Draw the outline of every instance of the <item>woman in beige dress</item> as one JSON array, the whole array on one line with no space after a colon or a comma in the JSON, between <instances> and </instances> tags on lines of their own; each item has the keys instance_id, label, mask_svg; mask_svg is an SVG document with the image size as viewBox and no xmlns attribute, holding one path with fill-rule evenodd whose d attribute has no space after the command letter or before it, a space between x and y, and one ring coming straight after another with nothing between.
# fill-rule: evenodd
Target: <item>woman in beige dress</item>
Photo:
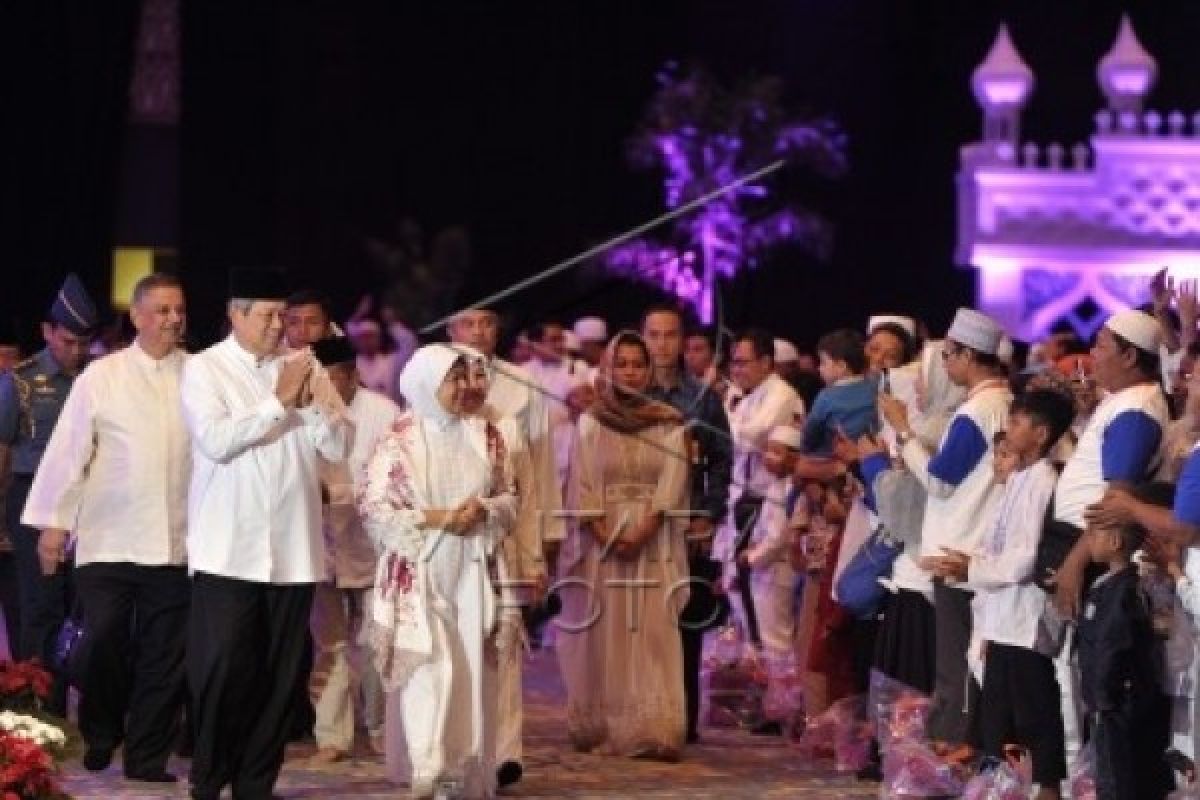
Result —
<instances>
[{"instance_id":1,"label":"woman in beige dress","mask_svg":"<svg viewBox=\"0 0 1200 800\"><path fill-rule=\"evenodd\" d=\"M576 748L609 754L668 760L677 760L685 738L685 706L681 641L676 621L688 595L688 563L684 536L688 464L681 417L671 407L646 399L652 368L646 344L633 332L622 332L611 341L598 378L598 397L592 408L581 416L572 453L567 497L577 519L560 556L558 590L564 607L558 618L557 651L567 691L569 736Z\"/></svg>"}]
</instances>

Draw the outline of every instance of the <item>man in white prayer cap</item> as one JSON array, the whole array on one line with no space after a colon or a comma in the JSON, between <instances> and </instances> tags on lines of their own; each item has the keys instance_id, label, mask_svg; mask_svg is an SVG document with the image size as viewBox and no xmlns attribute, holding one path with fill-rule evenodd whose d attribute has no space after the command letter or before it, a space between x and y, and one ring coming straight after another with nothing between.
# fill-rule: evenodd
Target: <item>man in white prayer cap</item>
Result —
<instances>
[{"instance_id":1,"label":"man in white prayer cap","mask_svg":"<svg viewBox=\"0 0 1200 800\"><path fill-rule=\"evenodd\" d=\"M1170 417L1165 396L1159 384L1161 331L1153 316L1133 309L1113 314L1099 331L1091 351L1095 381L1104 396L1092 414L1062 472L1055 492L1053 519L1047 522L1038 554L1037 577L1043 580L1049 570L1055 570L1056 605L1067 616L1076 616L1086 587L1085 572L1090 557L1081 535L1085 526L1084 511L1101 501L1110 486L1130 488L1151 478L1159 467L1163 435ZM1058 659L1068 757L1078 751L1081 721L1071 682L1062 678L1070 674L1062 659Z\"/></svg>"},{"instance_id":2,"label":"man in white prayer cap","mask_svg":"<svg viewBox=\"0 0 1200 800\"><path fill-rule=\"evenodd\" d=\"M1084 510L1100 501L1109 485L1133 486L1151 478L1159 465L1162 436L1169 418L1165 396L1158 382L1160 329L1154 317L1138 310L1125 310L1111 316L1100 330L1091 352L1096 382L1105 395L1093 413L1061 475L1055 495L1055 527L1066 549L1076 542L1085 525ZM1083 586L1083 569L1086 563L1085 547L1075 548L1059 570L1057 599L1066 611L1076 611Z\"/></svg>"},{"instance_id":3,"label":"man in white prayer cap","mask_svg":"<svg viewBox=\"0 0 1200 800\"><path fill-rule=\"evenodd\" d=\"M579 356L593 369L599 365L609 338L606 321L599 317L589 316L578 319L573 326L573 332L579 343Z\"/></svg>"},{"instance_id":4,"label":"man in white prayer cap","mask_svg":"<svg viewBox=\"0 0 1200 800\"><path fill-rule=\"evenodd\" d=\"M975 310L963 308L958 310L943 345L942 356L950 380L967 389L967 398L955 412L937 450L932 454L916 435L903 402L888 394L879 395L880 410L896 433L904 464L928 492L921 536L919 565L932 574L935 618L935 682L927 729L931 739L951 746L970 742L973 719L978 712L979 687L968 674L967 652L972 630L971 602L973 594L962 575L955 574L953 554L973 554L992 517L986 513L993 482L992 453L995 435L1004 428L1013 398L997 354L1004 333L994 320ZM873 484L875 475L868 475L868 485Z\"/></svg>"}]
</instances>

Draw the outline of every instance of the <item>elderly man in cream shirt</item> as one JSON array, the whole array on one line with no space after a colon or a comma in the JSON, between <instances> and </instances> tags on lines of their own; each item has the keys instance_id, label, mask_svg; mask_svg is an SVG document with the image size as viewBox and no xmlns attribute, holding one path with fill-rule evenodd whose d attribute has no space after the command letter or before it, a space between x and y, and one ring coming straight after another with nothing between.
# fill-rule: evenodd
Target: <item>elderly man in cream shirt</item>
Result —
<instances>
[{"instance_id":1,"label":"elderly man in cream shirt","mask_svg":"<svg viewBox=\"0 0 1200 800\"><path fill-rule=\"evenodd\" d=\"M194 800L213 800L231 783L234 798L270 798L283 760L294 689L301 669L315 584L327 578L322 527L319 461L340 462L347 456L349 436L342 406L320 392L329 383L307 349L282 358L278 353L283 334L286 292L281 275L266 270L245 270L232 275L228 313L232 331L228 338L189 359L181 384L184 417L193 441L193 473L189 497L188 556L194 579L188 638L188 674L193 703L195 742L191 779Z\"/></svg>"},{"instance_id":2,"label":"elderly man in cream shirt","mask_svg":"<svg viewBox=\"0 0 1200 800\"><path fill-rule=\"evenodd\" d=\"M184 296L177 277L154 273L136 284L129 315L138 334L133 345L93 362L74 383L31 486L21 521L40 530L39 555L45 574L53 574L66 555L68 532L76 534L76 582L84 609L89 658L80 678L79 724L87 746L84 763L89 770L104 770L122 742L125 777L137 781L172 782L176 778L164 770L176 733L184 691L184 639L190 591L185 565L186 494L191 464L190 449L179 401L180 376L187 355L179 347L185 324Z\"/></svg>"}]
</instances>

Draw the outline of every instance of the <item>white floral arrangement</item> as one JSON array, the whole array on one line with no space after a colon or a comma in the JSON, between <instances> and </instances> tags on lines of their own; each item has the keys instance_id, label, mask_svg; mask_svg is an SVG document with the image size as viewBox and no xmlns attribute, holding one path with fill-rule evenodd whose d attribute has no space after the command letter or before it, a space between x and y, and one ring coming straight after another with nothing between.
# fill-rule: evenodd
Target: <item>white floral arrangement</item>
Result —
<instances>
[{"instance_id":1,"label":"white floral arrangement","mask_svg":"<svg viewBox=\"0 0 1200 800\"><path fill-rule=\"evenodd\" d=\"M32 716L18 714L11 711L2 711L0 715L0 731L16 736L34 741L39 746L60 748L65 747L67 740L66 734L58 727L48 724Z\"/></svg>"}]
</instances>

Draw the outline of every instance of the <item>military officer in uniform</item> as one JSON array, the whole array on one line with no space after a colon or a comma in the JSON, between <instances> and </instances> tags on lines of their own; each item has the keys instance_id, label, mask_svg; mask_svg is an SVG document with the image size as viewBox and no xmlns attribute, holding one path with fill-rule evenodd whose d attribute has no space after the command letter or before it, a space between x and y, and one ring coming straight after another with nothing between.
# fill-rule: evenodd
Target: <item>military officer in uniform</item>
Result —
<instances>
[{"instance_id":1,"label":"military officer in uniform","mask_svg":"<svg viewBox=\"0 0 1200 800\"><path fill-rule=\"evenodd\" d=\"M11 371L0 374L0 475L11 474L6 507L7 526L12 536L17 568L21 629L13 651L18 658L38 657L50 665L56 638L67 613L68 577L65 566L52 576L43 576L37 553L38 530L19 524L34 474L74 380L84 367L91 340L99 320L97 310L78 276L71 272L55 297L41 328L47 346L32 357L16 365ZM65 684L58 679L47 705L51 713L65 714Z\"/></svg>"}]
</instances>

